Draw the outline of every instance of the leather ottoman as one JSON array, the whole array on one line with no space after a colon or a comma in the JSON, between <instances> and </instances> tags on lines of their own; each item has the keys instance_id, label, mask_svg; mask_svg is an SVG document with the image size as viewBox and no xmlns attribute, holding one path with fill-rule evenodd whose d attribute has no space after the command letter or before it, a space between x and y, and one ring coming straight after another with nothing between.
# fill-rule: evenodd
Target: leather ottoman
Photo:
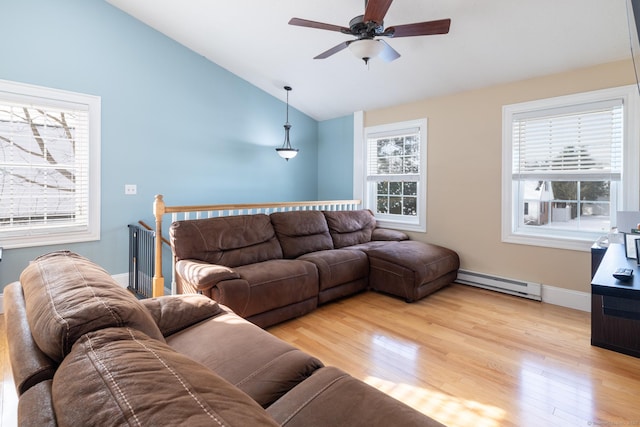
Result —
<instances>
[{"instance_id":1,"label":"leather ottoman","mask_svg":"<svg viewBox=\"0 0 640 427\"><path fill-rule=\"evenodd\" d=\"M451 250L440 246L417 241L407 241L396 242L367 250L370 264L370 270L369 285L371 289L400 297L408 302L412 302L422 298L453 282L457 277L457 272L460 264L458 254Z\"/></svg>"}]
</instances>

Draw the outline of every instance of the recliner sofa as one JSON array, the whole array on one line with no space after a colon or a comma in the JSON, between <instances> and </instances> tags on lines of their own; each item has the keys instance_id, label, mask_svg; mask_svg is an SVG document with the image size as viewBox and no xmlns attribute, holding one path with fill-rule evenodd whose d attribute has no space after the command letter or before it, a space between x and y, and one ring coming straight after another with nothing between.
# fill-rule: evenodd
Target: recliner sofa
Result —
<instances>
[{"instance_id":1,"label":"recliner sofa","mask_svg":"<svg viewBox=\"0 0 640 427\"><path fill-rule=\"evenodd\" d=\"M333 426L437 426L441 424L336 368L324 366L322 362L282 341L207 297L199 295L178 295L139 300L119 285L101 267L74 253L62 251L44 255L33 261L21 274L20 281L5 286L4 300L10 361L18 397L18 426L54 426L279 426L298 427Z\"/></svg>"},{"instance_id":2,"label":"recliner sofa","mask_svg":"<svg viewBox=\"0 0 640 427\"><path fill-rule=\"evenodd\" d=\"M456 252L444 247L410 240L404 232L378 227L373 213L368 210L350 210L346 211L291 211L176 221L171 224L169 232L175 261L176 281L178 293L201 293L229 307L239 315L262 327L266 327L310 312L319 305L369 289L376 290L400 297L409 302L425 297L455 280L460 263Z\"/></svg>"}]
</instances>

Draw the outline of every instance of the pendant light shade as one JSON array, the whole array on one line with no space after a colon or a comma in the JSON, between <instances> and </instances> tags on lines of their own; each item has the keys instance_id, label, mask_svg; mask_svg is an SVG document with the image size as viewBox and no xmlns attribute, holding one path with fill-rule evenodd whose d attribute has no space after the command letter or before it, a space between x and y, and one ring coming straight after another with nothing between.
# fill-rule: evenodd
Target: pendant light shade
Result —
<instances>
[{"instance_id":1,"label":"pendant light shade","mask_svg":"<svg viewBox=\"0 0 640 427\"><path fill-rule=\"evenodd\" d=\"M284 126L285 132L285 136L284 141L282 146L276 149L279 156L283 158L287 161L290 159L295 157L298 153L299 149L296 149L291 146L289 132L290 134L291 125L288 118L289 112L289 92L293 89L288 86L283 87L287 92L287 97L286 118L286 122Z\"/></svg>"}]
</instances>

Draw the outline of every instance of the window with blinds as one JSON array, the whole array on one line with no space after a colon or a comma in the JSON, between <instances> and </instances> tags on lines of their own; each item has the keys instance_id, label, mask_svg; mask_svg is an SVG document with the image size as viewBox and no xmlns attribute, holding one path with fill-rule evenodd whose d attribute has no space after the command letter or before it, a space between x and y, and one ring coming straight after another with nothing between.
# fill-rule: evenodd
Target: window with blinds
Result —
<instances>
[{"instance_id":1,"label":"window with blinds","mask_svg":"<svg viewBox=\"0 0 640 427\"><path fill-rule=\"evenodd\" d=\"M376 215L379 220L402 225L409 230L413 227L424 228L426 188L426 120L367 128L366 133L366 182L367 190L366 204Z\"/></svg>"},{"instance_id":2,"label":"window with blinds","mask_svg":"<svg viewBox=\"0 0 640 427\"><path fill-rule=\"evenodd\" d=\"M544 237L593 241L610 230L615 223L615 212L622 209L624 150L624 143L628 125L625 118L630 116L626 110L630 95L613 95L606 90L593 93L551 99L505 107L503 120L505 125L503 172L503 210L505 206L504 193L512 195L507 211L503 213L503 218L509 221L508 228L503 223L503 236L517 234Z\"/></svg>"},{"instance_id":3,"label":"window with blinds","mask_svg":"<svg viewBox=\"0 0 640 427\"><path fill-rule=\"evenodd\" d=\"M19 247L93 240L99 238L99 104L99 98L90 96L9 82L0 82L0 244L5 247Z\"/></svg>"}]
</instances>

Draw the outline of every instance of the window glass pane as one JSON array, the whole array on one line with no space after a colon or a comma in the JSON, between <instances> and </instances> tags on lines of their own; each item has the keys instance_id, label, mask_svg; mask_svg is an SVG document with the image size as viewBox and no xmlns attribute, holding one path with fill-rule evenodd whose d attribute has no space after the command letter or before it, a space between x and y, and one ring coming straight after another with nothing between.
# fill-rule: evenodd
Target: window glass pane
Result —
<instances>
[{"instance_id":1,"label":"window glass pane","mask_svg":"<svg viewBox=\"0 0 640 427\"><path fill-rule=\"evenodd\" d=\"M577 200L577 194L578 189L577 182L563 181L557 181L551 183L551 187L553 192L553 198L557 201L568 201ZM545 180L544 185L548 184Z\"/></svg>"},{"instance_id":2,"label":"window glass pane","mask_svg":"<svg viewBox=\"0 0 640 427\"><path fill-rule=\"evenodd\" d=\"M521 201L523 214L520 223L526 226L534 226L540 229L597 232L608 229L610 218L610 182L606 181L533 181L529 180L522 183Z\"/></svg>"},{"instance_id":3,"label":"window glass pane","mask_svg":"<svg viewBox=\"0 0 640 427\"><path fill-rule=\"evenodd\" d=\"M389 200L389 212L390 214L401 215L402 213L402 197L390 197Z\"/></svg>"},{"instance_id":4,"label":"window glass pane","mask_svg":"<svg viewBox=\"0 0 640 427\"><path fill-rule=\"evenodd\" d=\"M402 193L402 182L390 182L389 185L389 194L394 195L401 195Z\"/></svg>"},{"instance_id":5,"label":"window glass pane","mask_svg":"<svg viewBox=\"0 0 640 427\"><path fill-rule=\"evenodd\" d=\"M417 215L417 198L415 197L404 197L403 200L403 215L413 216Z\"/></svg>"},{"instance_id":6,"label":"window glass pane","mask_svg":"<svg viewBox=\"0 0 640 427\"><path fill-rule=\"evenodd\" d=\"M388 198L385 196L381 196L377 197L377 213L385 214L389 213L389 207Z\"/></svg>"},{"instance_id":7,"label":"window glass pane","mask_svg":"<svg viewBox=\"0 0 640 427\"><path fill-rule=\"evenodd\" d=\"M404 182L403 185L404 190L403 194L406 195L410 195L417 196L417 182Z\"/></svg>"}]
</instances>

